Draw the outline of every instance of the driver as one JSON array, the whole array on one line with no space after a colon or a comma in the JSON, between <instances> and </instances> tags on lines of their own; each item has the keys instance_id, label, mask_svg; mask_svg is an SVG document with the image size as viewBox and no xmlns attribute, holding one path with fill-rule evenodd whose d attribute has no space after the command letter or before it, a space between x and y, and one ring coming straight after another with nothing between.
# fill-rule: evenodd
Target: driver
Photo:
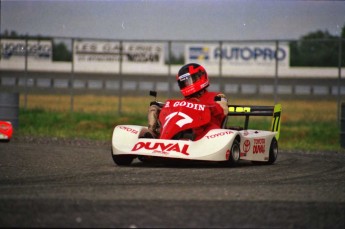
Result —
<instances>
[{"instance_id":1,"label":"driver","mask_svg":"<svg viewBox=\"0 0 345 229\"><path fill-rule=\"evenodd\" d=\"M209 85L209 81L207 73L203 66L195 63L189 63L191 64L184 65L179 71L176 77L181 92L184 97L184 101L198 102L203 104L208 105L211 111L211 119L209 123L203 126L193 129L195 136L195 140L202 138L205 133L212 129L221 128L222 123L227 116L228 112L228 107L227 100L224 94L217 92L210 92L206 89ZM150 105L148 112L148 129L142 132L141 136L148 138L158 138L160 131L160 126L158 120L159 113L161 108L156 105ZM218 97L217 101L215 101L215 97Z\"/></svg>"}]
</instances>

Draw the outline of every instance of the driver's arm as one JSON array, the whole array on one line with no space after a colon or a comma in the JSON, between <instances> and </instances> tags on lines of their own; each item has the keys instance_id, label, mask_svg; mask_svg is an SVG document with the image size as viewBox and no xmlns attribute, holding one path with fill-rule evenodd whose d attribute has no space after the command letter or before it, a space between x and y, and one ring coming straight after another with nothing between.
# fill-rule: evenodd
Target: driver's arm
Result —
<instances>
[{"instance_id":1,"label":"driver's arm","mask_svg":"<svg viewBox=\"0 0 345 229\"><path fill-rule=\"evenodd\" d=\"M223 109L224 115L228 115L229 110L228 107L228 101L225 95L223 94L219 94L215 96L218 97L215 102L219 104L222 109Z\"/></svg>"}]
</instances>

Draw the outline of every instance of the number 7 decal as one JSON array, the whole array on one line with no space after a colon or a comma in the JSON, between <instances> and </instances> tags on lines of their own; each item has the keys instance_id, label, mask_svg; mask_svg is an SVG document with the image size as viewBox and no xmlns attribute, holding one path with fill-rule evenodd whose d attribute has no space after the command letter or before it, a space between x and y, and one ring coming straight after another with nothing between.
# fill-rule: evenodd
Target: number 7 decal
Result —
<instances>
[{"instance_id":1,"label":"number 7 decal","mask_svg":"<svg viewBox=\"0 0 345 229\"><path fill-rule=\"evenodd\" d=\"M163 126L164 129L165 127L170 121L173 117L177 115L183 118L183 119L180 120L175 123L181 128L185 125L193 122L193 119L189 116L186 114L182 112L174 112L172 113L167 116L166 116L164 125Z\"/></svg>"}]
</instances>

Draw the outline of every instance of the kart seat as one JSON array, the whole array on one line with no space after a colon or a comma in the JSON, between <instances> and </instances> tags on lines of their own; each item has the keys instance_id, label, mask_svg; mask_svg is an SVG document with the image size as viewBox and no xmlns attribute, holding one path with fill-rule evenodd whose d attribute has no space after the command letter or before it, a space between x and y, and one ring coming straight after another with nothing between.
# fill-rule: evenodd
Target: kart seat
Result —
<instances>
[{"instance_id":1,"label":"kart seat","mask_svg":"<svg viewBox=\"0 0 345 229\"><path fill-rule=\"evenodd\" d=\"M226 129L228 119L228 115L227 117L226 115L222 122L221 127L222 129Z\"/></svg>"},{"instance_id":2,"label":"kart seat","mask_svg":"<svg viewBox=\"0 0 345 229\"><path fill-rule=\"evenodd\" d=\"M187 129L189 130L182 131L177 134L173 137L173 139L178 140L192 140L192 142L195 138L195 135L192 129Z\"/></svg>"}]
</instances>

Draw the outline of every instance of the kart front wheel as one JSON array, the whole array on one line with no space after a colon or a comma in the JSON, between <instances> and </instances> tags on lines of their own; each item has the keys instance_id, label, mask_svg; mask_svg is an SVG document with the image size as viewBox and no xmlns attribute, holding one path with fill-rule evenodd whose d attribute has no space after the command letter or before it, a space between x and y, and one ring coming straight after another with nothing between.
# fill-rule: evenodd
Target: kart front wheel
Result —
<instances>
[{"instance_id":1,"label":"kart front wheel","mask_svg":"<svg viewBox=\"0 0 345 229\"><path fill-rule=\"evenodd\" d=\"M121 166L127 166L131 164L134 159L134 157L130 155L114 155L112 150L111 149L112 158L116 165Z\"/></svg>"},{"instance_id":2,"label":"kart front wheel","mask_svg":"<svg viewBox=\"0 0 345 229\"><path fill-rule=\"evenodd\" d=\"M121 166L127 166L131 164L134 159L132 156L122 155L113 155L112 158L113 156L113 161L114 161L116 165Z\"/></svg>"}]
</instances>

